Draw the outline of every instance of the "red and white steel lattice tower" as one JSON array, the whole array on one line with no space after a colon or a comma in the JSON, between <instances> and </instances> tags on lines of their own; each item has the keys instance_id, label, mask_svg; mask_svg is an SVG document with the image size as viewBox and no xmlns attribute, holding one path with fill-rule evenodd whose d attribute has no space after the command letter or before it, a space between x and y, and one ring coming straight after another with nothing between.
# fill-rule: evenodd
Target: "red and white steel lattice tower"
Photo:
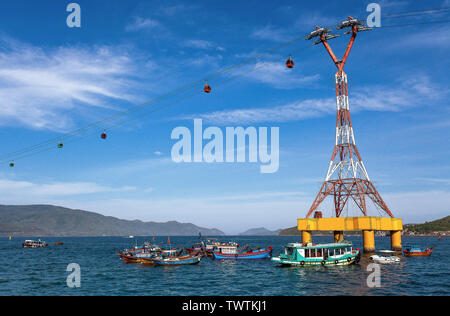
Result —
<instances>
[{"instance_id":1,"label":"red and white steel lattice tower","mask_svg":"<svg viewBox=\"0 0 450 316\"><path fill-rule=\"evenodd\" d=\"M335 145L325 180L306 217L308 218L328 196L333 196L334 200L335 212L336 218L340 216L350 198L352 199L365 216L367 216L366 195L373 201L373 203L391 217L393 217L391 212L377 191L370 179L356 146L352 124L350 116L347 77L346 73L343 70L358 32L362 31L371 30L365 26L359 21L350 17L336 28L340 29L351 28L351 30L343 34L352 34L352 35L342 60L338 60L332 50L327 41L338 36L332 34L330 29L316 27L316 30L306 37L307 40L317 37L321 38L313 44L318 44L322 43L331 57L338 70L335 76L336 82L337 113Z\"/></svg>"}]
</instances>

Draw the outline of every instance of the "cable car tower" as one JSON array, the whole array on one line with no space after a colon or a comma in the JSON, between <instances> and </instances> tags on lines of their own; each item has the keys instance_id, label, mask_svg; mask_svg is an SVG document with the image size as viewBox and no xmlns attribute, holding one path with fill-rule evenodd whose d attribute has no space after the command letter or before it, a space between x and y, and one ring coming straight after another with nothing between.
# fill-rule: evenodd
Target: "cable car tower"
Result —
<instances>
[{"instance_id":1,"label":"cable car tower","mask_svg":"<svg viewBox=\"0 0 450 316\"><path fill-rule=\"evenodd\" d=\"M308 40L315 38L319 38L314 44L316 45L322 43L332 59L338 70L335 76L336 82L337 115L336 126L336 140L335 145L325 180L320 190L307 215L307 218L314 212L327 196L334 196L335 216L340 217L345 206L351 198L365 216L368 216L365 197L367 196L380 208L389 216L393 217L391 212L377 191L370 179L356 145L349 109L349 102L347 76L343 70L358 32L372 30L362 25L363 23L350 17L348 19L337 26L337 29L344 29L348 28L351 29L343 34L351 34L351 38L345 52L344 56L342 60L338 60L332 50L327 41L340 36L332 34L330 29L316 27L318 28L305 38Z\"/></svg>"},{"instance_id":2,"label":"cable car tower","mask_svg":"<svg viewBox=\"0 0 450 316\"><path fill-rule=\"evenodd\" d=\"M373 230L391 230L391 235L394 235L393 249L401 248L398 232L402 229L401 219L394 219L393 215L371 181L356 145L350 114L347 76L343 69L356 38L358 32L372 30L361 22L349 16L345 21L338 25L337 29L349 29L343 34L352 34L342 60L338 59L327 42L339 36L332 33L330 29L318 27L306 37L306 40L318 39L313 45L322 43L336 66L338 70L335 76L336 84L336 98L337 112L335 145L324 183L307 214L306 219L299 219L298 229L303 231L303 242L310 242L310 232L316 230L335 230L335 241L342 240L344 230L364 230L364 249L370 251L374 250ZM328 196L333 196L335 218L320 218L308 219ZM365 217L340 218L345 206L349 204L349 199L353 200ZM369 217L367 212L366 197L370 198L374 204L390 217L389 218L377 217ZM379 222L378 226L373 223Z\"/></svg>"}]
</instances>

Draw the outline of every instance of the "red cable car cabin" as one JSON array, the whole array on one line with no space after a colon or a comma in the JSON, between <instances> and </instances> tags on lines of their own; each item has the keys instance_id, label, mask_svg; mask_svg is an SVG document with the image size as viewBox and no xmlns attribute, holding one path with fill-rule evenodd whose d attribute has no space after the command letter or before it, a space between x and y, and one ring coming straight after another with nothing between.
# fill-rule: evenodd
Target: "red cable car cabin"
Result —
<instances>
[{"instance_id":1,"label":"red cable car cabin","mask_svg":"<svg viewBox=\"0 0 450 316\"><path fill-rule=\"evenodd\" d=\"M291 57L289 57L289 58L286 62L286 67L291 69L294 68L294 63Z\"/></svg>"},{"instance_id":2,"label":"red cable car cabin","mask_svg":"<svg viewBox=\"0 0 450 316\"><path fill-rule=\"evenodd\" d=\"M211 88L207 83L207 81L204 87L204 92L206 93L210 93L212 89Z\"/></svg>"},{"instance_id":3,"label":"red cable car cabin","mask_svg":"<svg viewBox=\"0 0 450 316\"><path fill-rule=\"evenodd\" d=\"M101 139L106 139L107 137L107 135L104 131L101 135Z\"/></svg>"}]
</instances>

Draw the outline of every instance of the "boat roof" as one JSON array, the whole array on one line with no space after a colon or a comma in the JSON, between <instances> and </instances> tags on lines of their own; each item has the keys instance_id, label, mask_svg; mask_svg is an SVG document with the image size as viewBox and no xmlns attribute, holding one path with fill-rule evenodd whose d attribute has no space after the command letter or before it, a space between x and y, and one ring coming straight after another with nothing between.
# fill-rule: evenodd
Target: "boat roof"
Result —
<instances>
[{"instance_id":1,"label":"boat roof","mask_svg":"<svg viewBox=\"0 0 450 316\"><path fill-rule=\"evenodd\" d=\"M299 248L308 249L329 248L343 248L347 247L352 246L352 243L350 242L346 243L336 243L316 244L309 244L305 245L301 243L290 243L286 246L289 247Z\"/></svg>"}]
</instances>

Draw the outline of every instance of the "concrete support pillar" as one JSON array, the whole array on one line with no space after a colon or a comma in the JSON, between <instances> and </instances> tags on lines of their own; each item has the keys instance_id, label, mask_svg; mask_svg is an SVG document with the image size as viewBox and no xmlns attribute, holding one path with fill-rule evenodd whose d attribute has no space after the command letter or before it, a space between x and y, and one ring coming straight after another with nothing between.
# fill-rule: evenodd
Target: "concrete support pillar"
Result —
<instances>
[{"instance_id":1,"label":"concrete support pillar","mask_svg":"<svg viewBox=\"0 0 450 316\"><path fill-rule=\"evenodd\" d=\"M364 252L367 253L375 252L375 246L374 231L372 230L363 230L363 240Z\"/></svg>"},{"instance_id":2,"label":"concrete support pillar","mask_svg":"<svg viewBox=\"0 0 450 316\"><path fill-rule=\"evenodd\" d=\"M334 242L336 243L340 242L344 240L344 236L343 231L334 231Z\"/></svg>"},{"instance_id":3,"label":"concrete support pillar","mask_svg":"<svg viewBox=\"0 0 450 316\"><path fill-rule=\"evenodd\" d=\"M311 233L310 231L302 231L302 243L305 244L310 243L312 242Z\"/></svg>"},{"instance_id":4,"label":"concrete support pillar","mask_svg":"<svg viewBox=\"0 0 450 316\"><path fill-rule=\"evenodd\" d=\"M391 244L391 250L396 251L401 251L402 249L401 235L401 231L392 231L390 232Z\"/></svg>"}]
</instances>

